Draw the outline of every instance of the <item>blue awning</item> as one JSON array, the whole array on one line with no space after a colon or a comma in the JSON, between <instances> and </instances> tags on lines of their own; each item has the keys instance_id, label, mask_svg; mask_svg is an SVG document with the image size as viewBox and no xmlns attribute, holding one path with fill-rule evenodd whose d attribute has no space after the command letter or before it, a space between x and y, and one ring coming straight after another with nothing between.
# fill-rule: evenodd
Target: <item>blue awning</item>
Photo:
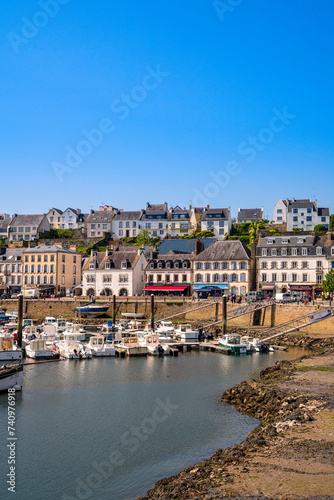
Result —
<instances>
[{"instance_id":1,"label":"blue awning","mask_svg":"<svg viewBox=\"0 0 334 500\"><path fill-rule=\"evenodd\" d=\"M193 290L196 291L208 291L208 292L220 290L225 289L229 289L229 287L228 283L225 283L221 284L212 284L193 285Z\"/></svg>"}]
</instances>

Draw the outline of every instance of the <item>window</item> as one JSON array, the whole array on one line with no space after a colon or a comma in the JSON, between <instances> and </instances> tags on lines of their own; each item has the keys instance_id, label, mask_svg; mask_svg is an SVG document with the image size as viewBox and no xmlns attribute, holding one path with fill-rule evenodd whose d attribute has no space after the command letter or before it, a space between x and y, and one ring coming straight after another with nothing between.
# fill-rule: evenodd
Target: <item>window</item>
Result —
<instances>
[{"instance_id":1,"label":"window","mask_svg":"<svg viewBox=\"0 0 334 500\"><path fill-rule=\"evenodd\" d=\"M128 275L126 274L124 275L119 275L119 282L123 283L127 283L128 281Z\"/></svg>"},{"instance_id":2,"label":"window","mask_svg":"<svg viewBox=\"0 0 334 500\"><path fill-rule=\"evenodd\" d=\"M281 253L282 256L287 256L287 248L282 248Z\"/></svg>"},{"instance_id":3,"label":"window","mask_svg":"<svg viewBox=\"0 0 334 500\"><path fill-rule=\"evenodd\" d=\"M316 251L317 256L318 255L322 255L322 248L320 247L318 247Z\"/></svg>"},{"instance_id":4,"label":"window","mask_svg":"<svg viewBox=\"0 0 334 500\"><path fill-rule=\"evenodd\" d=\"M153 283L154 279L152 278L154 278L152 274L150 275L148 275L148 281L151 283Z\"/></svg>"},{"instance_id":5,"label":"window","mask_svg":"<svg viewBox=\"0 0 334 500\"><path fill-rule=\"evenodd\" d=\"M267 262L262 262L262 267L261 265L262 269L267 269Z\"/></svg>"},{"instance_id":6,"label":"window","mask_svg":"<svg viewBox=\"0 0 334 500\"><path fill-rule=\"evenodd\" d=\"M62 265L62 271L61 269L62 274L65 274L65 265Z\"/></svg>"},{"instance_id":7,"label":"window","mask_svg":"<svg viewBox=\"0 0 334 500\"><path fill-rule=\"evenodd\" d=\"M272 262L271 267L272 269L276 269L277 267L277 263L276 262Z\"/></svg>"},{"instance_id":8,"label":"window","mask_svg":"<svg viewBox=\"0 0 334 500\"><path fill-rule=\"evenodd\" d=\"M125 228L126 226L126 228L130 228L130 222L127 221L126 224Z\"/></svg>"},{"instance_id":9,"label":"window","mask_svg":"<svg viewBox=\"0 0 334 500\"><path fill-rule=\"evenodd\" d=\"M326 217L321 217L321 222L326 222Z\"/></svg>"},{"instance_id":10,"label":"window","mask_svg":"<svg viewBox=\"0 0 334 500\"><path fill-rule=\"evenodd\" d=\"M262 256L267 256L267 249L262 249Z\"/></svg>"},{"instance_id":11,"label":"window","mask_svg":"<svg viewBox=\"0 0 334 500\"><path fill-rule=\"evenodd\" d=\"M38 255L37 257L37 261L40 262L41 262L41 255Z\"/></svg>"},{"instance_id":12,"label":"window","mask_svg":"<svg viewBox=\"0 0 334 500\"><path fill-rule=\"evenodd\" d=\"M287 275L288 274L284 273L282 275L282 282L286 282L287 280Z\"/></svg>"},{"instance_id":13,"label":"window","mask_svg":"<svg viewBox=\"0 0 334 500\"><path fill-rule=\"evenodd\" d=\"M302 255L307 255L308 253L307 248L303 248L302 251Z\"/></svg>"},{"instance_id":14,"label":"window","mask_svg":"<svg viewBox=\"0 0 334 500\"><path fill-rule=\"evenodd\" d=\"M65 255L62 255L62 261L64 264L65 260Z\"/></svg>"},{"instance_id":15,"label":"window","mask_svg":"<svg viewBox=\"0 0 334 500\"><path fill-rule=\"evenodd\" d=\"M276 282L277 280L277 274L272 274L272 282Z\"/></svg>"},{"instance_id":16,"label":"window","mask_svg":"<svg viewBox=\"0 0 334 500\"><path fill-rule=\"evenodd\" d=\"M322 262L321 261L317 261L316 264L317 270L322 270Z\"/></svg>"},{"instance_id":17,"label":"window","mask_svg":"<svg viewBox=\"0 0 334 500\"><path fill-rule=\"evenodd\" d=\"M52 275L50 278L50 284L53 284L54 282L54 278Z\"/></svg>"},{"instance_id":18,"label":"window","mask_svg":"<svg viewBox=\"0 0 334 500\"><path fill-rule=\"evenodd\" d=\"M174 282L178 282L179 280L179 275L178 274L174 274Z\"/></svg>"},{"instance_id":19,"label":"window","mask_svg":"<svg viewBox=\"0 0 334 500\"><path fill-rule=\"evenodd\" d=\"M165 277L166 283L170 283L170 275L166 275Z\"/></svg>"},{"instance_id":20,"label":"window","mask_svg":"<svg viewBox=\"0 0 334 500\"><path fill-rule=\"evenodd\" d=\"M30 227L25 227L25 231L26 233L30 233Z\"/></svg>"},{"instance_id":21,"label":"window","mask_svg":"<svg viewBox=\"0 0 334 500\"><path fill-rule=\"evenodd\" d=\"M302 268L305 269L308 267L308 262L304 261L302 264Z\"/></svg>"},{"instance_id":22,"label":"window","mask_svg":"<svg viewBox=\"0 0 334 500\"><path fill-rule=\"evenodd\" d=\"M121 264L121 268L123 269L127 269L127 262L125 261L124 260ZM159 263L158 266L159 268Z\"/></svg>"},{"instance_id":23,"label":"window","mask_svg":"<svg viewBox=\"0 0 334 500\"><path fill-rule=\"evenodd\" d=\"M219 282L219 274L214 274L213 277L213 282Z\"/></svg>"},{"instance_id":24,"label":"window","mask_svg":"<svg viewBox=\"0 0 334 500\"><path fill-rule=\"evenodd\" d=\"M95 269L95 262L91 262L89 265L89 268L90 270Z\"/></svg>"},{"instance_id":25,"label":"window","mask_svg":"<svg viewBox=\"0 0 334 500\"><path fill-rule=\"evenodd\" d=\"M47 262L48 260L48 256L46 255L44 255L44 262Z\"/></svg>"},{"instance_id":26,"label":"window","mask_svg":"<svg viewBox=\"0 0 334 500\"><path fill-rule=\"evenodd\" d=\"M267 280L267 274L265 273L263 274L262 275L262 282L266 282Z\"/></svg>"},{"instance_id":27,"label":"window","mask_svg":"<svg viewBox=\"0 0 334 500\"><path fill-rule=\"evenodd\" d=\"M31 257L31 262L34 262L35 261L35 257L33 254Z\"/></svg>"},{"instance_id":28,"label":"window","mask_svg":"<svg viewBox=\"0 0 334 500\"><path fill-rule=\"evenodd\" d=\"M43 271L44 270L43 272L46 273L48 272L48 265L44 265Z\"/></svg>"},{"instance_id":29,"label":"window","mask_svg":"<svg viewBox=\"0 0 334 500\"><path fill-rule=\"evenodd\" d=\"M73 268L73 274L76 274L77 270L76 265L74 265Z\"/></svg>"},{"instance_id":30,"label":"window","mask_svg":"<svg viewBox=\"0 0 334 500\"><path fill-rule=\"evenodd\" d=\"M162 276L163 275L159 274L157 276L157 282L161 282L162 280Z\"/></svg>"},{"instance_id":31,"label":"window","mask_svg":"<svg viewBox=\"0 0 334 500\"><path fill-rule=\"evenodd\" d=\"M210 274L206 274L205 277L206 284L207 283L209 283L211 279L210 276Z\"/></svg>"},{"instance_id":32,"label":"window","mask_svg":"<svg viewBox=\"0 0 334 500\"><path fill-rule=\"evenodd\" d=\"M311 208L307 208L307 212L308 214L312 213L312 209Z\"/></svg>"},{"instance_id":33,"label":"window","mask_svg":"<svg viewBox=\"0 0 334 500\"><path fill-rule=\"evenodd\" d=\"M108 282L108 283L112 282L112 275L108 274L109 275L103 275L103 281L104 283Z\"/></svg>"},{"instance_id":34,"label":"window","mask_svg":"<svg viewBox=\"0 0 334 500\"><path fill-rule=\"evenodd\" d=\"M292 274L292 281L295 282L297 281L297 274Z\"/></svg>"},{"instance_id":35,"label":"window","mask_svg":"<svg viewBox=\"0 0 334 500\"><path fill-rule=\"evenodd\" d=\"M292 269L296 269L297 267L297 262L293 261L292 264Z\"/></svg>"},{"instance_id":36,"label":"window","mask_svg":"<svg viewBox=\"0 0 334 500\"><path fill-rule=\"evenodd\" d=\"M41 265L38 265L37 268L37 273L41 273Z\"/></svg>"},{"instance_id":37,"label":"window","mask_svg":"<svg viewBox=\"0 0 334 500\"><path fill-rule=\"evenodd\" d=\"M33 264L31 267L31 273L34 273L35 271L35 267Z\"/></svg>"},{"instance_id":38,"label":"window","mask_svg":"<svg viewBox=\"0 0 334 500\"><path fill-rule=\"evenodd\" d=\"M296 248L292 248L292 256L296 256L297 254L297 249Z\"/></svg>"},{"instance_id":39,"label":"window","mask_svg":"<svg viewBox=\"0 0 334 500\"><path fill-rule=\"evenodd\" d=\"M50 273L54 273L54 265L51 265L50 268Z\"/></svg>"},{"instance_id":40,"label":"window","mask_svg":"<svg viewBox=\"0 0 334 500\"><path fill-rule=\"evenodd\" d=\"M63 286L64 284L65 286L65 276L62 276L61 282Z\"/></svg>"},{"instance_id":41,"label":"window","mask_svg":"<svg viewBox=\"0 0 334 500\"><path fill-rule=\"evenodd\" d=\"M331 254L333 257L334 253L334 247L331 247Z\"/></svg>"},{"instance_id":42,"label":"window","mask_svg":"<svg viewBox=\"0 0 334 500\"><path fill-rule=\"evenodd\" d=\"M283 213L282 209L277 209L277 214L282 214Z\"/></svg>"},{"instance_id":43,"label":"window","mask_svg":"<svg viewBox=\"0 0 334 500\"><path fill-rule=\"evenodd\" d=\"M307 216L306 219L307 222L311 222L312 220L312 216Z\"/></svg>"},{"instance_id":44,"label":"window","mask_svg":"<svg viewBox=\"0 0 334 500\"><path fill-rule=\"evenodd\" d=\"M30 279L31 284L34 284L34 276L31 276L31 281Z\"/></svg>"},{"instance_id":45,"label":"window","mask_svg":"<svg viewBox=\"0 0 334 500\"><path fill-rule=\"evenodd\" d=\"M123 222L119 222L119 228L123 228Z\"/></svg>"},{"instance_id":46,"label":"window","mask_svg":"<svg viewBox=\"0 0 334 500\"><path fill-rule=\"evenodd\" d=\"M54 255L51 255L50 257L50 261L53 262L54 260Z\"/></svg>"},{"instance_id":47,"label":"window","mask_svg":"<svg viewBox=\"0 0 334 500\"><path fill-rule=\"evenodd\" d=\"M318 275L317 278L317 284L322 284L322 275Z\"/></svg>"},{"instance_id":48,"label":"window","mask_svg":"<svg viewBox=\"0 0 334 500\"><path fill-rule=\"evenodd\" d=\"M293 213L298 213L298 209L294 208L293 211Z\"/></svg>"},{"instance_id":49,"label":"window","mask_svg":"<svg viewBox=\"0 0 334 500\"><path fill-rule=\"evenodd\" d=\"M136 223L134 220L132 223L132 227L135 228L136 228Z\"/></svg>"},{"instance_id":50,"label":"window","mask_svg":"<svg viewBox=\"0 0 334 500\"><path fill-rule=\"evenodd\" d=\"M74 285L76 285L76 278L74 275L72 283Z\"/></svg>"},{"instance_id":51,"label":"window","mask_svg":"<svg viewBox=\"0 0 334 500\"><path fill-rule=\"evenodd\" d=\"M187 275L183 274L182 277L182 282L187 282Z\"/></svg>"},{"instance_id":52,"label":"window","mask_svg":"<svg viewBox=\"0 0 334 500\"><path fill-rule=\"evenodd\" d=\"M308 275L307 274L303 274L302 276L302 280L303 282L307 282L308 280L307 279Z\"/></svg>"},{"instance_id":53,"label":"window","mask_svg":"<svg viewBox=\"0 0 334 500\"><path fill-rule=\"evenodd\" d=\"M277 216L277 221L282 221L283 219L280 215L278 218Z\"/></svg>"},{"instance_id":54,"label":"window","mask_svg":"<svg viewBox=\"0 0 334 500\"><path fill-rule=\"evenodd\" d=\"M203 282L203 275L201 274L197 274L195 277L195 281L198 282Z\"/></svg>"},{"instance_id":55,"label":"window","mask_svg":"<svg viewBox=\"0 0 334 500\"><path fill-rule=\"evenodd\" d=\"M298 222L298 216L294 216L293 218L293 222Z\"/></svg>"},{"instance_id":56,"label":"window","mask_svg":"<svg viewBox=\"0 0 334 500\"><path fill-rule=\"evenodd\" d=\"M277 249L274 249L273 247L271 254L273 256L277 256Z\"/></svg>"},{"instance_id":57,"label":"window","mask_svg":"<svg viewBox=\"0 0 334 500\"><path fill-rule=\"evenodd\" d=\"M224 229L219 228L221 229L219 229L219 234L222 235L224 235Z\"/></svg>"},{"instance_id":58,"label":"window","mask_svg":"<svg viewBox=\"0 0 334 500\"><path fill-rule=\"evenodd\" d=\"M179 263L177 260L174 264L174 268L179 268Z\"/></svg>"}]
</instances>

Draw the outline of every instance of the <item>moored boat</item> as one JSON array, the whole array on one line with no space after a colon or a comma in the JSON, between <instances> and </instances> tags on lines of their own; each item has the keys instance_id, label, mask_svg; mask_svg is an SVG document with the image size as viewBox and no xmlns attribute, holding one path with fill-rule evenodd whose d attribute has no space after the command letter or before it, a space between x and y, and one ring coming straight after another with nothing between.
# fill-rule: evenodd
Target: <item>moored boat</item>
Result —
<instances>
[{"instance_id":1,"label":"moored boat","mask_svg":"<svg viewBox=\"0 0 334 500\"><path fill-rule=\"evenodd\" d=\"M90 349L93 356L102 357L111 356L115 356L115 347L114 345L110 343L106 344L104 335L95 335L90 337L89 342L86 346Z\"/></svg>"},{"instance_id":2,"label":"moored boat","mask_svg":"<svg viewBox=\"0 0 334 500\"><path fill-rule=\"evenodd\" d=\"M26 356L38 360L42 360L59 359L59 353L57 353L52 349L48 348L45 340L41 339L33 339L30 343L26 345L25 350Z\"/></svg>"},{"instance_id":3,"label":"moored boat","mask_svg":"<svg viewBox=\"0 0 334 500\"><path fill-rule=\"evenodd\" d=\"M11 388L15 388L15 390L21 390L23 385L23 366L22 362L17 364L3 365L0 369L0 392L4 392Z\"/></svg>"},{"instance_id":4,"label":"moored boat","mask_svg":"<svg viewBox=\"0 0 334 500\"><path fill-rule=\"evenodd\" d=\"M88 359L92 357L91 350L87 346L85 347L78 339L78 334L72 333L64 333L64 339L59 341L56 345L57 345L60 356L69 359Z\"/></svg>"},{"instance_id":5,"label":"moored boat","mask_svg":"<svg viewBox=\"0 0 334 500\"><path fill-rule=\"evenodd\" d=\"M241 336L238 334L232 334L234 333L230 334L223 335L223 337L218 339L218 342L220 346L230 350L232 354L236 355L245 354L251 354L252 351L250 346L247 344L242 342L241 340Z\"/></svg>"},{"instance_id":6,"label":"moored boat","mask_svg":"<svg viewBox=\"0 0 334 500\"><path fill-rule=\"evenodd\" d=\"M181 338L181 341L186 342L191 342L193 341L198 342L199 338L199 330L196 330L192 328L190 324L183 324L185 325L181 325L175 330L175 334Z\"/></svg>"},{"instance_id":7,"label":"moored boat","mask_svg":"<svg viewBox=\"0 0 334 500\"><path fill-rule=\"evenodd\" d=\"M22 350L14 344L13 335L6 332L0 334L0 361L7 361L18 360L22 359Z\"/></svg>"}]
</instances>

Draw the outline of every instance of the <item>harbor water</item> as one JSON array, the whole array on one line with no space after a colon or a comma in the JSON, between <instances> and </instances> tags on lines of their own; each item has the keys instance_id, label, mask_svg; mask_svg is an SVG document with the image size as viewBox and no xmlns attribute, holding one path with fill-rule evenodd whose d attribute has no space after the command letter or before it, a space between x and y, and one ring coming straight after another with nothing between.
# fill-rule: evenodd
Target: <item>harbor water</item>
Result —
<instances>
[{"instance_id":1,"label":"harbor water","mask_svg":"<svg viewBox=\"0 0 334 500\"><path fill-rule=\"evenodd\" d=\"M2 499L16 498L25 500L68 499L131 500L143 495L160 479L173 475L182 469L212 455L215 450L241 442L258 424L257 420L241 414L219 399L223 391L244 380L256 376L260 371L279 360L297 358L301 350L234 357L208 352L188 352L177 357L120 359L108 358L80 361L65 361L25 366L23 391L15 394L15 461L15 495L8 490L9 456L8 439L8 398L6 393L0 395L0 427L1 445L0 468L0 490Z\"/></svg>"}]
</instances>

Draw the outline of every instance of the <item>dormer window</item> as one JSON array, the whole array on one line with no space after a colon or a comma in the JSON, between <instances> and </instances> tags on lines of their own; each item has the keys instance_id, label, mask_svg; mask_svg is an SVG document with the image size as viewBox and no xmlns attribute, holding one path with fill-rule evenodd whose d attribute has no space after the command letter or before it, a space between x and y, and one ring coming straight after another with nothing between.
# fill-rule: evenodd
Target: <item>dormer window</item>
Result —
<instances>
[{"instance_id":1,"label":"dormer window","mask_svg":"<svg viewBox=\"0 0 334 500\"><path fill-rule=\"evenodd\" d=\"M308 248L303 248L302 251L302 255L304 255L304 256L308 254L307 249Z\"/></svg>"},{"instance_id":2,"label":"dormer window","mask_svg":"<svg viewBox=\"0 0 334 500\"><path fill-rule=\"evenodd\" d=\"M169 269L171 268L171 263L170 262L166 262L166 268Z\"/></svg>"},{"instance_id":3,"label":"dormer window","mask_svg":"<svg viewBox=\"0 0 334 500\"><path fill-rule=\"evenodd\" d=\"M177 260L174 264L174 268L179 268L179 263Z\"/></svg>"},{"instance_id":4,"label":"dormer window","mask_svg":"<svg viewBox=\"0 0 334 500\"><path fill-rule=\"evenodd\" d=\"M150 269L154 269L154 262L151 262L150 265Z\"/></svg>"},{"instance_id":5,"label":"dormer window","mask_svg":"<svg viewBox=\"0 0 334 500\"><path fill-rule=\"evenodd\" d=\"M289 240L287 239L283 239L282 242L284 244L288 244L289 242Z\"/></svg>"},{"instance_id":6,"label":"dormer window","mask_svg":"<svg viewBox=\"0 0 334 500\"><path fill-rule=\"evenodd\" d=\"M110 261L107 261L105 264L105 269L110 269L111 268L110 263Z\"/></svg>"},{"instance_id":7,"label":"dormer window","mask_svg":"<svg viewBox=\"0 0 334 500\"><path fill-rule=\"evenodd\" d=\"M121 269L127 269L127 261L123 261L121 264Z\"/></svg>"},{"instance_id":8,"label":"dormer window","mask_svg":"<svg viewBox=\"0 0 334 500\"><path fill-rule=\"evenodd\" d=\"M275 248L276 249L272 249L271 255L273 256L277 256L277 249Z\"/></svg>"},{"instance_id":9,"label":"dormer window","mask_svg":"<svg viewBox=\"0 0 334 500\"><path fill-rule=\"evenodd\" d=\"M262 256L267 256L267 249L262 249Z\"/></svg>"},{"instance_id":10,"label":"dormer window","mask_svg":"<svg viewBox=\"0 0 334 500\"><path fill-rule=\"evenodd\" d=\"M268 239L267 243L269 244L273 244L275 240L273 239Z\"/></svg>"},{"instance_id":11,"label":"dormer window","mask_svg":"<svg viewBox=\"0 0 334 500\"><path fill-rule=\"evenodd\" d=\"M319 247L318 246L316 254L318 255L322 255L322 249L323 248Z\"/></svg>"},{"instance_id":12,"label":"dormer window","mask_svg":"<svg viewBox=\"0 0 334 500\"><path fill-rule=\"evenodd\" d=\"M334 256L334 247L331 247L331 255Z\"/></svg>"},{"instance_id":13,"label":"dormer window","mask_svg":"<svg viewBox=\"0 0 334 500\"><path fill-rule=\"evenodd\" d=\"M298 249L294 248L292 250L292 256L296 256L297 254L297 250Z\"/></svg>"},{"instance_id":14,"label":"dormer window","mask_svg":"<svg viewBox=\"0 0 334 500\"><path fill-rule=\"evenodd\" d=\"M305 242L304 238L298 238L297 243L304 243Z\"/></svg>"},{"instance_id":15,"label":"dormer window","mask_svg":"<svg viewBox=\"0 0 334 500\"><path fill-rule=\"evenodd\" d=\"M186 260L184 263L183 261L182 267L186 269L187 267L188 269L188 263Z\"/></svg>"},{"instance_id":16,"label":"dormer window","mask_svg":"<svg viewBox=\"0 0 334 500\"><path fill-rule=\"evenodd\" d=\"M158 269L162 269L163 265L162 267L162 262L158 262L158 267L157 265Z\"/></svg>"}]
</instances>

